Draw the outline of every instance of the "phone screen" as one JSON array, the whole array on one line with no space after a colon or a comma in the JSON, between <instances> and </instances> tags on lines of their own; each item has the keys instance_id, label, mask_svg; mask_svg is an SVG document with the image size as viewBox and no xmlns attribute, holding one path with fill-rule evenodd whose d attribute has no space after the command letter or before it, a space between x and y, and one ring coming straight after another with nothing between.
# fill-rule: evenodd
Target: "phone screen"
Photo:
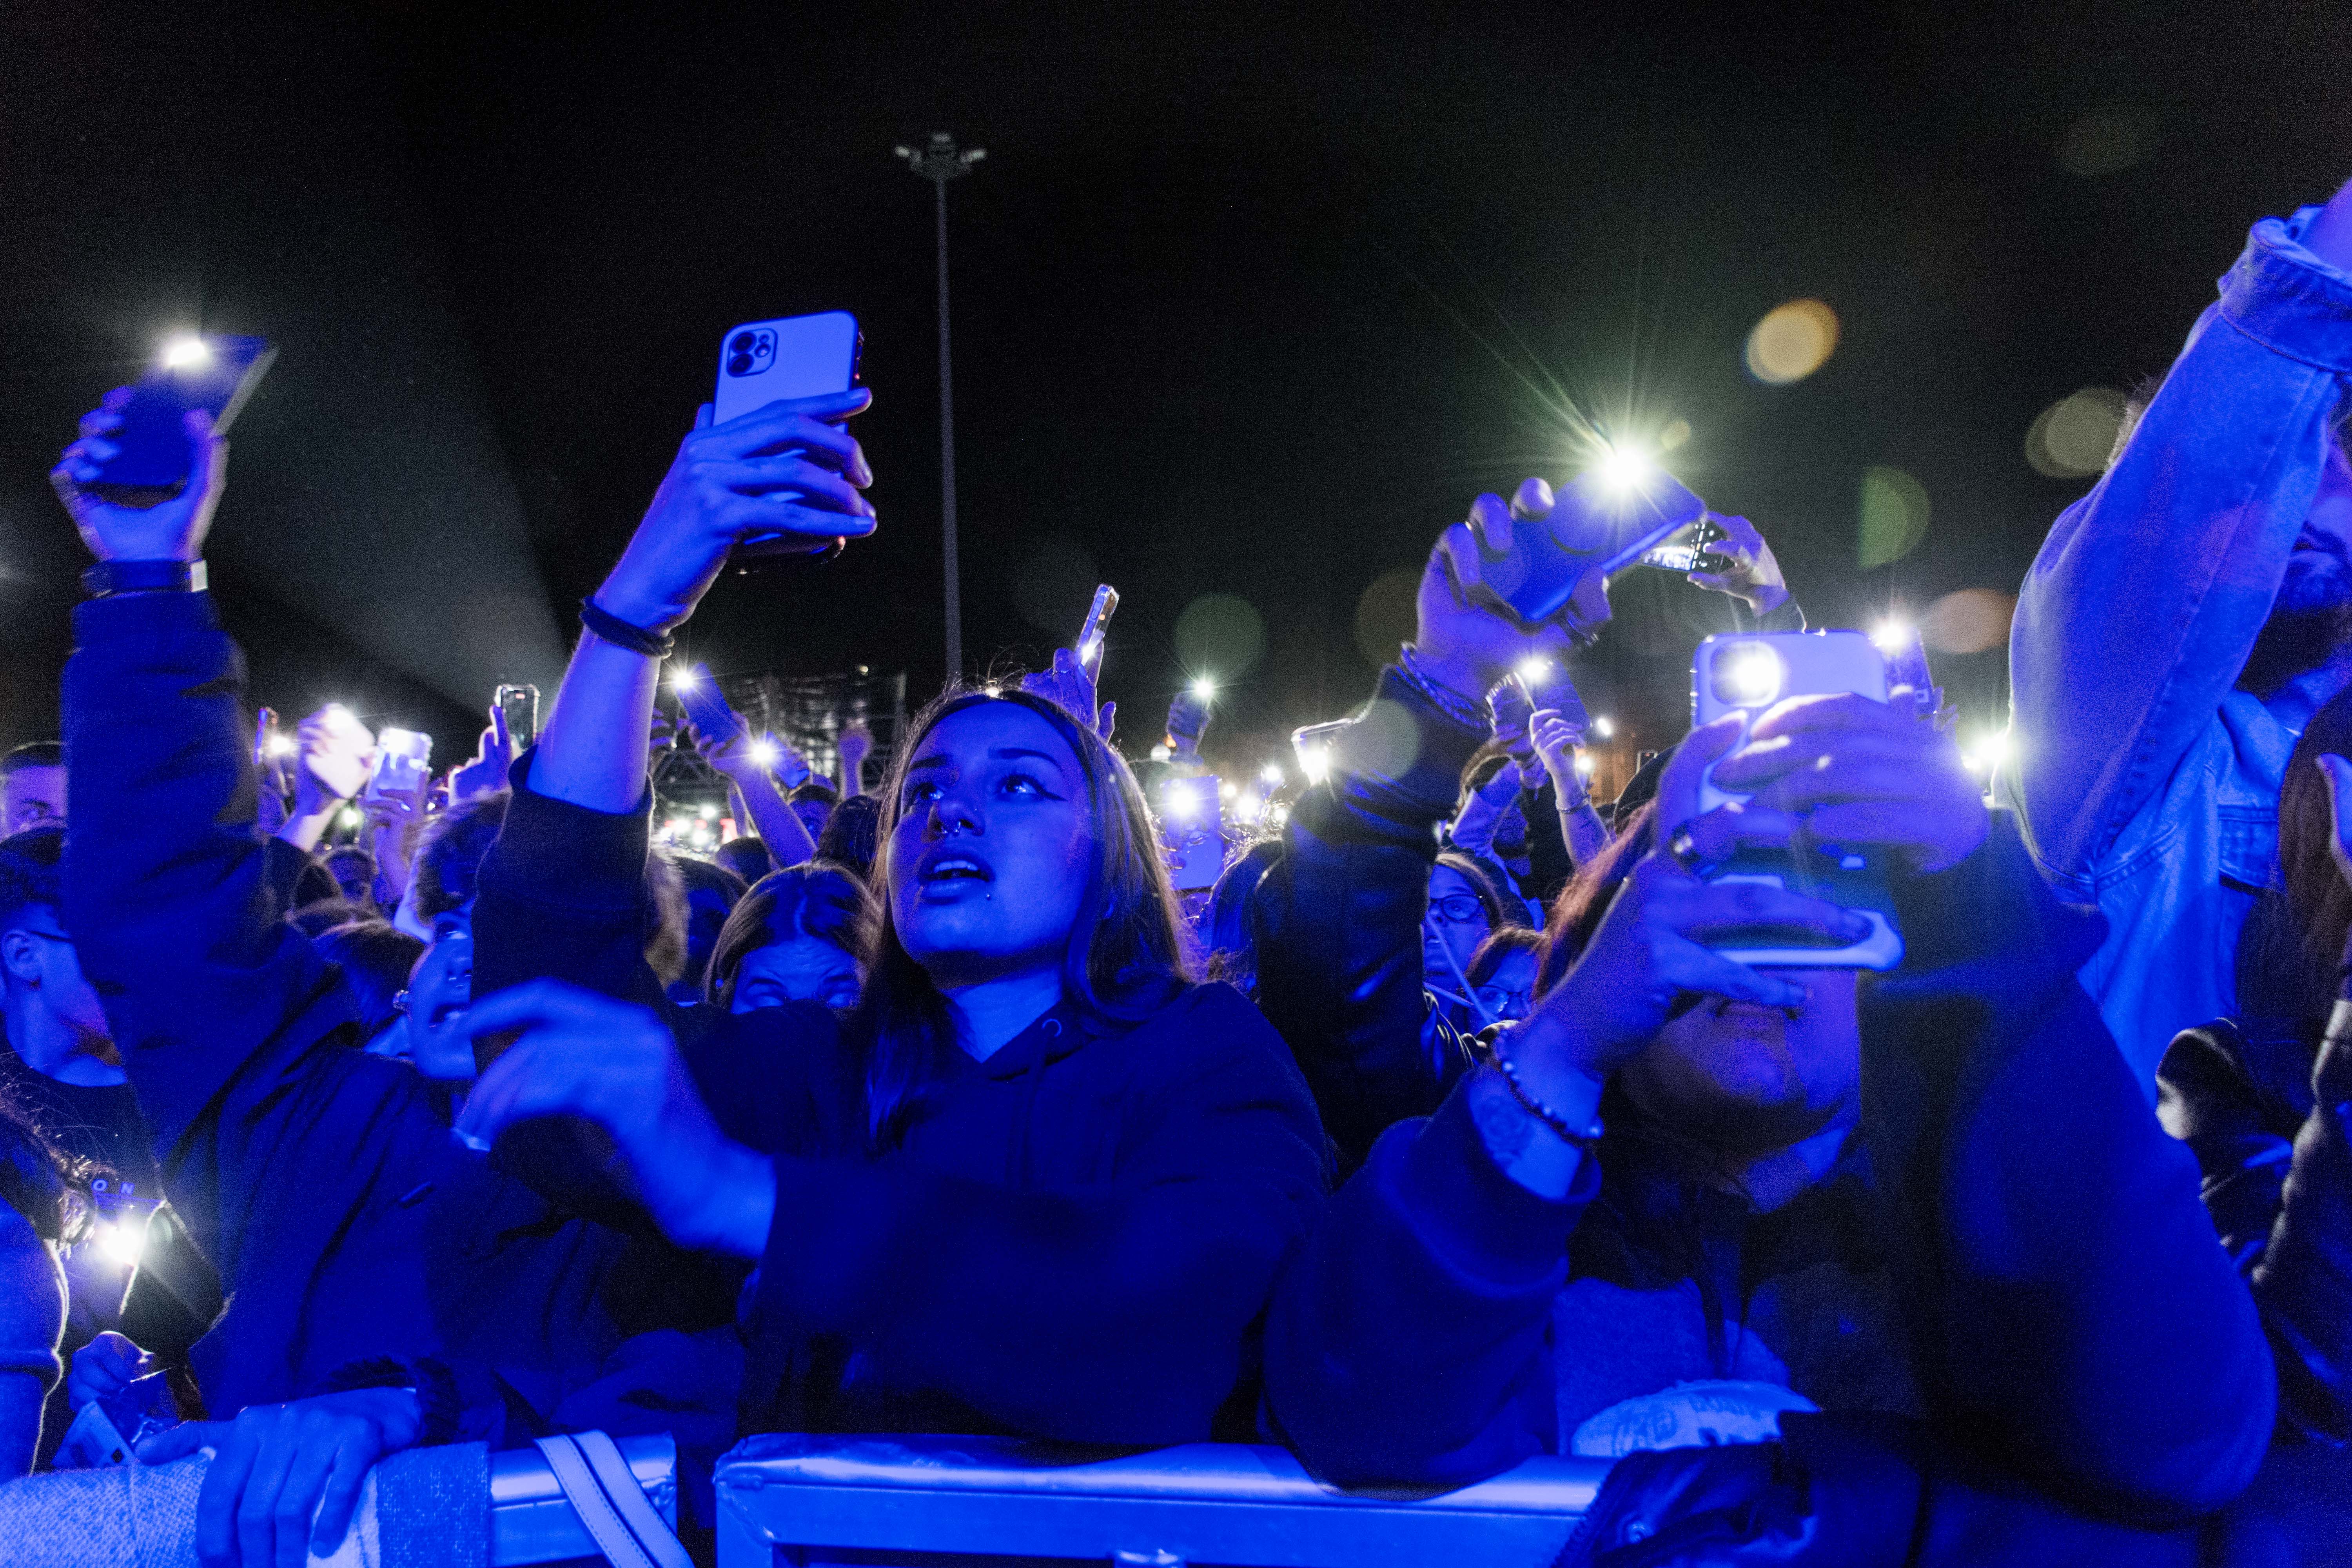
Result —
<instances>
[{"instance_id":1,"label":"phone screen","mask_svg":"<svg viewBox=\"0 0 2352 1568\"><path fill-rule=\"evenodd\" d=\"M502 684L496 690L495 702L503 714L509 737L513 747L518 752L530 746L535 742L540 692L534 684Z\"/></svg>"},{"instance_id":2,"label":"phone screen","mask_svg":"<svg viewBox=\"0 0 2352 1568\"><path fill-rule=\"evenodd\" d=\"M1119 594L1112 585L1106 584L1097 586L1074 650L1077 660L1090 679L1097 679L1108 626L1119 603Z\"/></svg>"}]
</instances>

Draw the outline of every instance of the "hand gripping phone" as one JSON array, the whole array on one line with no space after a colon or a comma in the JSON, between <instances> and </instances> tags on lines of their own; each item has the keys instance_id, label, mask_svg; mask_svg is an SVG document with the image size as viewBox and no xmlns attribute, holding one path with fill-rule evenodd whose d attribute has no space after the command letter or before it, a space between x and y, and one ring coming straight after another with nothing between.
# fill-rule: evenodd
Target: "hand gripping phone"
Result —
<instances>
[{"instance_id":1,"label":"hand gripping phone","mask_svg":"<svg viewBox=\"0 0 2352 1568\"><path fill-rule=\"evenodd\" d=\"M1694 723L1703 725L1730 714L1741 716L1744 733L1760 713L1788 697L1853 692L1884 703L1889 694L1885 658L1867 637L1856 631L1717 635L1700 642L1693 664ZM1900 962L1904 950L1885 876L1864 851L1818 843L1787 849L1745 848L1706 872L1708 881L1765 883L1838 904L1869 918L1874 930L1859 942L1840 946L1809 943L1779 932L1738 933L1709 943L1725 955L1750 966L1890 969ZM1711 768L1700 785L1702 812L1748 798L1715 787Z\"/></svg>"},{"instance_id":2,"label":"hand gripping phone","mask_svg":"<svg viewBox=\"0 0 2352 1568\"><path fill-rule=\"evenodd\" d=\"M185 414L201 408L211 416L215 432L226 431L270 363L275 352L267 340L255 336L175 339L134 388L121 410L121 423L108 438L118 451L101 465L95 485L116 490L176 490L189 479L194 453L184 425Z\"/></svg>"},{"instance_id":3,"label":"hand gripping phone","mask_svg":"<svg viewBox=\"0 0 2352 1568\"><path fill-rule=\"evenodd\" d=\"M1076 658L1090 681L1098 679L1107 627L1119 603L1118 592L1110 584L1098 584L1074 648Z\"/></svg>"},{"instance_id":4,"label":"hand gripping phone","mask_svg":"<svg viewBox=\"0 0 2352 1568\"><path fill-rule=\"evenodd\" d=\"M389 726L377 733L375 756L362 797L362 804L371 804L389 795L412 795L422 789L429 773L432 738L428 735Z\"/></svg>"},{"instance_id":5,"label":"hand gripping phone","mask_svg":"<svg viewBox=\"0 0 2352 1568\"><path fill-rule=\"evenodd\" d=\"M1160 829L1173 886L1180 893L1213 888L1223 868L1224 845L1222 782L1214 774L1169 777L1159 785Z\"/></svg>"},{"instance_id":6,"label":"hand gripping phone","mask_svg":"<svg viewBox=\"0 0 2352 1568\"><path fill-rule=\"evenodd\" d=\"M843 310L744 323L730 330L721 342L713 405L714 423L724 424L776 402L849 390L858 382L863 341L856 317ZM803 536L779 534L748 539L734 550L735 560L835 554L846 544L842 538L814 549Z\"/></svg>"},{"instance_id":7,"label":"hand gripping phone","mask_svg":"<svg viewBox=\"0 0 2352 1568\"><path fill-rule=\"evenodd\" d=\"M1513 520L1511 552L1481 560L1487 589L1526 626L1539 626L1558 616L1590 573L1609 574L1632 564L1671 535L1705 519L1706 503L1670 475L1653 469L1633 479L1595 469L1584 472L1558 492L1553 511L1543 521Z\"/></svg>"},{"instance_id":8,"label":"hand gripping phone","mask_svg":"<svg viewBox=\"0 0 2352 1568\"><path fill-rule=\"evenodd\" d=\"M1685 574L1694 572L1717 574L1730 569L1734 559L1711 548L1727 537L1725 531L1708 516L1675 532L1663 543L1644 552L1637 563L1643 566Z\"/></svg>"},{"instance_id":9,"label":"hand gripping phone","mask_svg":"<svg viewBox=\"0 0 2352 1568\"><path fill-rule=\"evenodd\" d=\"M744 723L729 704L703 665L697 663L673 679L673 689L682 709L703 738L714 743L723 742L745 730Z\"/></svg>"}]
</instances>

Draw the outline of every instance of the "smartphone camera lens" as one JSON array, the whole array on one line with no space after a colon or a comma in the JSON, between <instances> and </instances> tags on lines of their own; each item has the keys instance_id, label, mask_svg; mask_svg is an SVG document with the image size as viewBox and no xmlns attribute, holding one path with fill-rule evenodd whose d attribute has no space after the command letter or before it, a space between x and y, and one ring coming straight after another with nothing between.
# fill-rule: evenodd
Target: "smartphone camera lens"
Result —
<instances>
[{"instance_id":1,"label":"smartphone camera lens","mask_svg":"<svg viewBox=\"0 0 2352 1568\"><path fill-rule=\"evenodd\" d=\"M754 342L754 335L747 331L738 334L732 341L730 346L731 353L737 356L747 356L751 353Z\"/></svg>"},{"instance_id":2,"label":"smartphone camera lens","mask_svg":"<svg viewBox=\"0 0 2352 1568\"><path fill-rule=\"evenodd\" d=\"M1784 682L1784 671L1780 657L1765 642L1736 642L1717 650L1710 663L1712 691L1718 701L1733 707L1757 707L1768 705L1777 699Z\"/></svg>"},{"instance_id":3,"label":"smartphone camera lens","mask_svg":"<svg viewBox=\"0 0 2352 1568\"><path fill-rule=\"evenodd\" d=\"M752 366L752 360L748 353L737 353L729 361L727 368L729 375L740 377L749 374Z\"/></svg>"}]
</instances>

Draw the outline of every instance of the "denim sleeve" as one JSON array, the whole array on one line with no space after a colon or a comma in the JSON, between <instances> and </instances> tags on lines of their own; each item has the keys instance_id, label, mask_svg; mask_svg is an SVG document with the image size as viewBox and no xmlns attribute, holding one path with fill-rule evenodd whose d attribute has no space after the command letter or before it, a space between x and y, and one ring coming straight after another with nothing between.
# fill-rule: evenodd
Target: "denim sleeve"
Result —
<instances>
[{"instance_id":1,"label":"denim sleeve","mask_svg":"<svg viewBox=\"0 0 2352 1568\"><path fill-rule=\"evenodd\" d=\"M2234 683L2269 612L2319 482L2344 376L2352 371L2352 278L2326 266L2294 241L2315 208L2288 222L2263 219L2221 287L2221 300L2202 315L2124 450L2090 494L2058 519L2021 586L2010 654L2020 758L2004 784L2022 808L2037 858L2046 868L2079 885L2158 795Z\"/></svg>"}]
</instances>

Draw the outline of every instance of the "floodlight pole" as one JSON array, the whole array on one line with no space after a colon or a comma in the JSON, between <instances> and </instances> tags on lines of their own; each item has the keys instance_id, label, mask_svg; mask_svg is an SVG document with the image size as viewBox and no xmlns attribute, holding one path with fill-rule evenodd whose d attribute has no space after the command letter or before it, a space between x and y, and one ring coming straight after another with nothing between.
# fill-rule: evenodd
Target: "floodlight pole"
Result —
<instances>
[{"instance_id":1,"label":"floodlight pole","mask_svg":"<svg viewBox=\"0 0 2352 1568\"><path fill-rule=\"evenodd\" d=\"M970 173L973 164L986 156L984 148L959 149L950 132L933 132L927 146L919 151L900 145L893 151L915 174L934 183L936 201L943 558L947 676L950 685L961 678L962 670L950 363L948 237L945 191L948 181Z\"/></svg>"}]
</instances>

